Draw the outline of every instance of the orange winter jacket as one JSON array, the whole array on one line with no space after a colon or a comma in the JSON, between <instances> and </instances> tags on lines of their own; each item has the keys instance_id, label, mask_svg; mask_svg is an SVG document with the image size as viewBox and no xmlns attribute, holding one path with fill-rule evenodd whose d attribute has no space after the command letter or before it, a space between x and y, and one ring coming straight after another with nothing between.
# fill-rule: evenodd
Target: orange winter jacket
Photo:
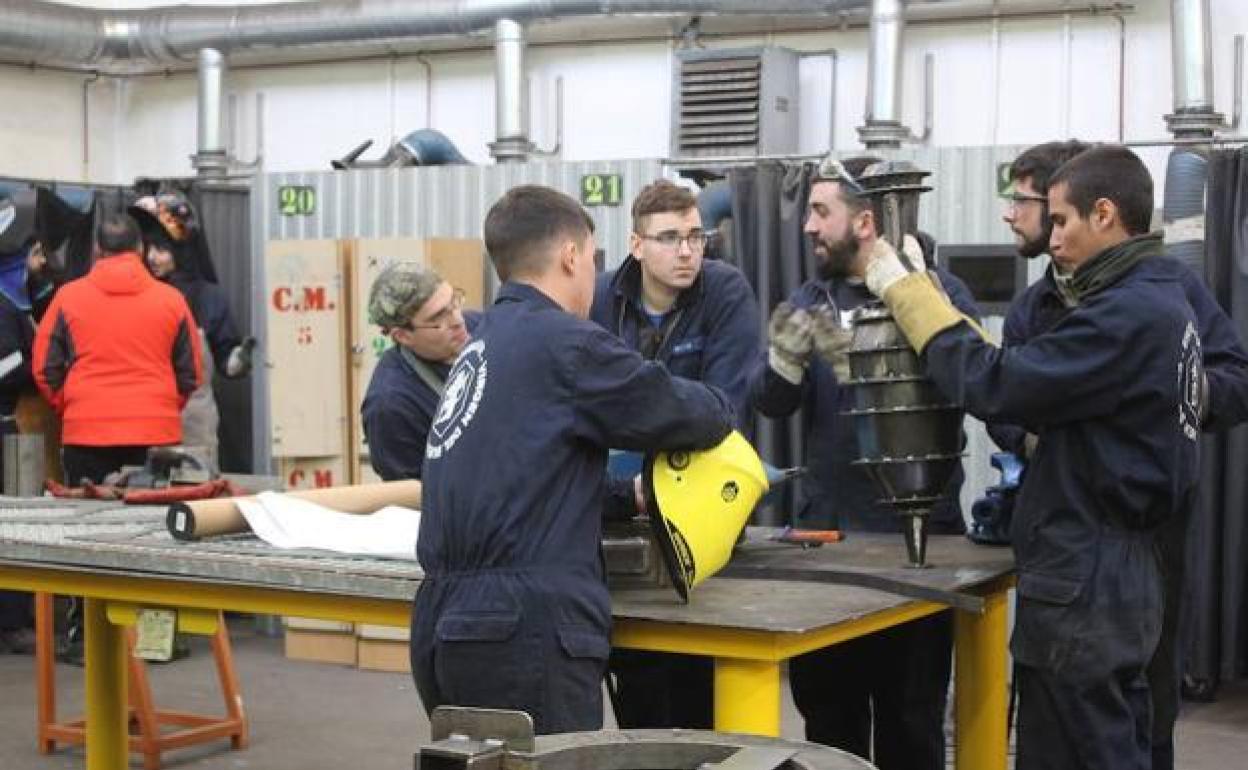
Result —
<instances>
[{"instance_id":1,"label":"orange winter jacket","mask_svg":"<svg viewBox=\"0 0 1248 770\"><path fill-rule=\"evenodd\" d=\"M62 417L64 445L109 446L174 444L181 441L181 408L202 379L198 332L187 304L178 290L153 278L136 253L130 252L100 258L85 277L67 283L57 292L38 327L34 343L32 368L38 388Z\"/></svg>"}]
</instances>

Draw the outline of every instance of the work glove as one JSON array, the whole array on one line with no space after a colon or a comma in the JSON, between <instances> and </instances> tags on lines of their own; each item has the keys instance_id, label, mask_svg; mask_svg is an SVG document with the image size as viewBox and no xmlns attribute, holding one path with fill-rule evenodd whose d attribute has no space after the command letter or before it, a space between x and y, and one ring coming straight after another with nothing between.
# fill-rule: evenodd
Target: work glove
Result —
<instances>
[{"instance_id":1,"label":"work glove","mask_svg":"<svg viewBox=\"0 0 1248 770\"><path fill-rule=\"evenodd\" d=\"M921 247L916 239L909 234L903 238L902 254L898 254L891 244L882 238L876 239L868 259L866 269L866 284L871 293L882 299L886 290L911 273L925 272L925 264Z\"/></svg>"},{"instance_id":2,"label":"work glove","mask_svg":"<svg viewBox=\"0 0 1248 770\"><path fill-rule=\"evenodd\" d=\"M798 385L802 382L804 371L809 362L813 350L812 321L810 314L804 309L796 308L787 301L779 304L772 313L768 327L769 350L768 361L770 368L791 384Z\"/></svg>"},{"instance_id":3,"label":"work glove","mask_svg":"<svg viewBox=\"0 0 1248 770\"><path fill-rule=\"evenodd\" d=\"M257 343L255 337L248 336L241 343L231 350L226 365L226 376L232 378L242 377L249 373L252 367L252 352Z\"/></svg>"},{"instance_id":4,"label":"work glove","mask_svg":"<svg viewBox=\"0 0 1248 770\"><path fill-rule=\"evenodd\" d=\"M811 314L812 336L814 348L820 357L832 367L839 382L846 383L850 377L848 352L852 344L853 331L840 325L835 309L828 305L821 305Z\"/></svg>"}]
</instances>

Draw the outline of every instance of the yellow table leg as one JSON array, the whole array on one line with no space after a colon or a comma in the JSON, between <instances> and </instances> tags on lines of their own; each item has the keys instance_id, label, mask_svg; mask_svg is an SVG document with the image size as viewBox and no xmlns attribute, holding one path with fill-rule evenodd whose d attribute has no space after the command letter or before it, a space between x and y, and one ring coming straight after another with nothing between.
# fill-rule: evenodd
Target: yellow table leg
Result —
<instances>
[{"instance_id":1,"label":"yellow table leg","mask_svg":"<svg viewBox=\"0 0 1248 770\"><path fill-rule=\"evenodd\" d=\"M1007 766L1008 738L1007 711L1008 688L1007 679L1007 592L1003 589L985 596L985 612L981 615L960 611L955 613L956 667L955 702L956 738L955 770L1004 770Z\"/></svg>"},{"instance_id":2,"label":"yellow table leg","mask_svg":"<svg viewBox=\"0 0 1248 770\"><path fill-rule=\"evenodd\" d=\"M126 651L122 629L108 622L105 600L86 598L84 602L83 621L85 636L86 690L86 770L125 770L128 766L128 738L127 734Z\"/></svg>"},{"instance_id":3,"label":"yellow table leg","mask_svg":"<svg viewBox=\"0 0 1248 770\"><path fill-rule=\"evenodd\" d=\"M780 736L780 665L776 662L748 660L731 658L716 658L714 673L714 728L720 732L746 733L774 737Z\"/></svg>"}]
</instances>

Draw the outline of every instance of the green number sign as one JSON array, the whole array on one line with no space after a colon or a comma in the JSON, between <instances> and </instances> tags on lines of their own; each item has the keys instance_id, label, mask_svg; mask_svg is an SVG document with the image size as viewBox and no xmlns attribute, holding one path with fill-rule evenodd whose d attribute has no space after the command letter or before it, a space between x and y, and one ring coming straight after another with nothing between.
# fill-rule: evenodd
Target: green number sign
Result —
<instances>
[{"instance_id":1,"label":"green number sign","mask_svg":"<svg viewBox=\"0 0 1248 770\"><path fill-rule=\"evenodd\" d=\"M620 206L623 194L622 178L620 174L589 174L581 177L581 199L583 204L587 206Z\"/></svg>"},{"instance_id":2,"label":"green number sign","mask_svg":"<svg viewBox=\"0 0 1248 770\"><path fill-rule=\"evenodd\" d=\"M316 187L291 185L279 187L278 192L278 204L280 213L284 216L309 216L316 212Z\"/></svg>"},{"instance_id":3,"label":"green number sign","mask_svg":"<svg viewBox=\"0 0 1248 770\"><path fill-rule=\"evenodd\" d=\"M1010 174L1012 163L999 163L997 166L997 191L998 195L1005 195L1010 189L1012 185Z\"/></svg>"}]
</instances>

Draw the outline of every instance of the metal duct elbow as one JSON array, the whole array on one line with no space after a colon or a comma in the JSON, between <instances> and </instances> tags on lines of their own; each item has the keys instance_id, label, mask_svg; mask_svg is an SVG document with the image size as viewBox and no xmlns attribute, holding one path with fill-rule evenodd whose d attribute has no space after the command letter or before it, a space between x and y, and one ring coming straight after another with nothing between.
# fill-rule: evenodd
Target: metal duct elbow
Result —
<instances>
[{"instance_id":1,"label":"metal duct elbow","mask_svg":"<svg viewBox=\"0 0 1248 770\"><path fill-rule=\"evenodd\" d=\"M413 131L398 142L398 146L402 147L410 156L415 165L426 166L468 164L468 160L458 149L449 137L437 130L427 128Z\"/></svg>"},{"instance_id":2,"label":"metal duct elbow","mask_svg":"<svg viewBox=\"0 0 1248 770\"><path fill-rule=\"evenodd\" d=\"M726 181L721 180L712 182L700 191L697 200L697 204L703 229L709 232L715 230L722 220L732 216L732 192L731 185Z\"/></svg>"},{"instance_id":3,"label":"metal duct elbow","mask_svg":"<svg viewBox=\"0 0 1248 770\"><path fill-rule=\"evenodd\" d=\"M1206 189L1208 173L1208 159L1202 152L1191 148L1181 147L1174 149L1168 158L1163 206L1163 220L1167 255L1185 263L1203 278L1205 274L1205 237Z\"/></svg>"}]
</instances>

